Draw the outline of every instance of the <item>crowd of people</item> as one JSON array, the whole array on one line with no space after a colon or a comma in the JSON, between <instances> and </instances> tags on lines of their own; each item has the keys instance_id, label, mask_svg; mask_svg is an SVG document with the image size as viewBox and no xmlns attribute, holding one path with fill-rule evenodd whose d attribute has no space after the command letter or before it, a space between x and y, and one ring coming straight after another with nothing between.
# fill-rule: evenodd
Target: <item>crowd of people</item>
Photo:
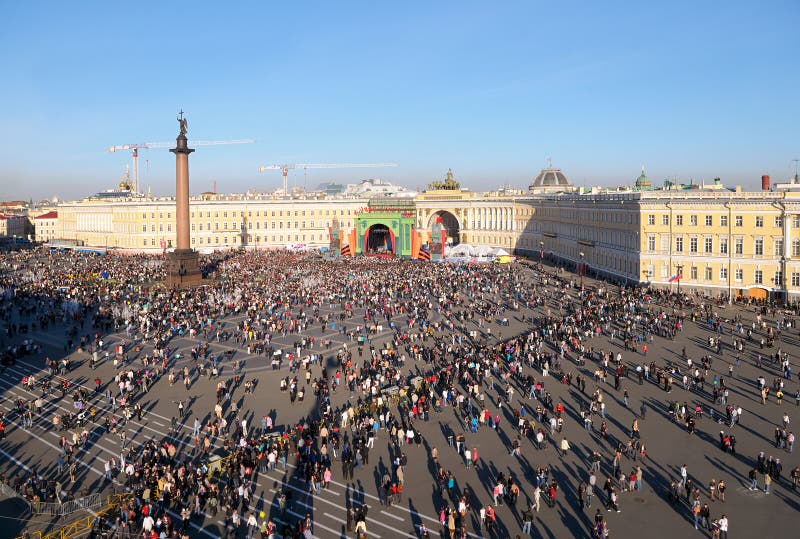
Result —
<instances>
[{"instance_id":1,"label":"crowd of people","mask_svg":"<svg viewBox=\"0 0 800 539\"><path fill-rule=\"evenodd\" d=\"M713 299L604 284L580 287L570 272L538 264L427 264L370 258L323 259L313 255L279 252L230 253L212 263L211 280L189 292L162 288L163 266L155 257L54 253L38 249L14 253L0 260L0 313L3 362L24 358L32 364L43 352L29 337L56 325L65 327L64 359L42 358L43 372L29 371L22 382L27 396L0 417L0 438L10 421L27 430L39 416L61 434L54 476L34 467L10 480L28 499L51 500L69 483L76 483L78 454L91 443L95 427L121 444L119 454L103 463L107 485L134 494L116 513L95 523L97 537L188 537L204 516L218 517L225 536L308 537L314 533L313 515L292 502L300 493L287 482L299 481L305 496L318 495L338 478L348 482L363 466L376 469L376 498L386 507L402 503L408 470L428 473L438 492L437 513L444 537L464 539L472 532L496 537L530 533L542 505L557 507L564 491L576 491L574 510L587 510L596 497L608 512L623 512L625 493L641 492L649 456L641 426L649 406L629 400L632 385L653 384L668 416L691 435L709 421L722 424L720 449L735 454L735 428L747 414L728 389L744 361L773 379L774 399L766 382L758 384L758 397L764 406L780 406L792 382L790 357L780 349L780 336L795 326L795 315L763 309L726 320ZM215 381L216 397L191 404L178 399L170 431L157 438L142 432L128 439L131 421L141 422L157 384L192 386L201 375ZM714 537L727 537L728 517L714 515L685 466L676 468L661 494ZM596 444L579 478L570 481L544 453L552 445L562 460L573 450L567 433L588 430ZM305 406L298 421L278 426L277 414L252 409L247 401L267 376L290 406ZM665 360L648 351L656 339L678 342L688 322L703 328L710 339L698 358L684 348L680 360ZM491 430L522 469L524 477L498 470L480 456L473 435ZM462 471L448 466L426 425L433 415L441 418L443 439L467 469L481 476L484 493L461 484ZM268 360L277 373L250 378L238 360L221 378L220 364L232 361L214 348L216 342ZM760 454L752 468L751 489L781 481L782 459ZM356 495L347 502L346 529L357 536L367 535L369 505ZM75 359L94 368L113 361L113 376L82 385L74 382ZM265 505L255 490L259 476L277 471L289 477ZM788 415L775 429L775 449L791 454L794 438ZM599 508L585 532L601 539L611 534L606 516ZM629 411L625 425L610 432L608 421L623 422L606 408L609 399L620 400ZM498 517L498 506L516 507L524 499L515 523ZM724 501L725 481L710 480L710 501ZM530 446L543 464L531 467L525 456ZM422 522L413 531L425 538L430 532ZM800 467L791 470L792 489L800 477Z\"/></svg>"}]
</instances>

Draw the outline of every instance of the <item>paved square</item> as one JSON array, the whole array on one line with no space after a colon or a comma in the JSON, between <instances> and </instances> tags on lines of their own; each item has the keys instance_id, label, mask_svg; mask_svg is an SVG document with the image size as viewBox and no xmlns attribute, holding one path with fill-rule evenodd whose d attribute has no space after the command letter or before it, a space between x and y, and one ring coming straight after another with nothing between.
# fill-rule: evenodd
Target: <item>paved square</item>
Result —
<instances>
[{"instance_id":1,"label":"paved square","mask_svg":"<svg viewBox=\"0 0 800 539\"><path fill-rule=\"evenodd\" d=\"M5 433L0 449L8 482L28 480L33 471L79 498L83 492L151 489L154 515L169 514L176 536L250 536L271 520L279 532L300 537L308 514L316 537L355 537L355 529L365 525L368 537L419 537L426 528L432 536L500 537L521 536L537 484L541 484L539 509L532 512L532 535L550 537L593 537L597 514L613 537L678 536L694 532L693 501L709 505L710 521L727 515L733 537L776 536L792 532L800 500L789 477L798 460L780 441L783 429L788 436L799 413L796 312L722 303L689 295L683 305L659 292L630 291L585 277L582 297L578 277L550 266L425 264L371 259L328 259L276 253L237 253L218 265L214 280L194 293L158 294L146 283L159 277L159 270L143 259L32 252L4 257L1 287L9 291L2 303L4 360L18 355L0 374ZM274 422L268 433L292 432L285 453L276 449L274 471L267 455L276 438L260 436L264 416ZM596 450L600 458L590 507L580 507ZM673 500L671 483L681 483L684 463L687 478L700 492ZM765 471L777 465L757 462L757 454L780 461L781 470L765 494ZM78 414L79 402L86 404L85 425L62 429L64 413ZM201 465L236 449L237 460L224 459L222 473L212 474ZM45 360L71 359L69 370L50 378ZM106 464L124 458L134 466L106 478ZM137 506L130 526L136 534L148 521ZM118 376L132 371L130 392L120 393ZM496 517L489 530L480 520L488 505ZM397 431L411 427L415 437L398 444ZM402 482L402 490L386 505L387 488ZM478 452L473 466L455 448ZM743 409L732 427L725 409ZM711 483L724 498L724 502L710 500ZM748 473L755 467L758 490L752 490ZM26 339L42 349L22 354ZM770 390L762 405L759 376ZM607 502L612 484L619 513ZM104 341L93 367L96 336ZM41 382L50 379L53 387L44 396ZM545 436L539 450L535 438L540 428ZM505 493L494 496L501 475ZM114 366L120 349L128 361ZM257 527L246 526L253 511ZM58 387L69 380L66 397ZM550 484L558 485L551 504ZM316 492L314 480L328 485Z\"/></svg>"}]
</instances>

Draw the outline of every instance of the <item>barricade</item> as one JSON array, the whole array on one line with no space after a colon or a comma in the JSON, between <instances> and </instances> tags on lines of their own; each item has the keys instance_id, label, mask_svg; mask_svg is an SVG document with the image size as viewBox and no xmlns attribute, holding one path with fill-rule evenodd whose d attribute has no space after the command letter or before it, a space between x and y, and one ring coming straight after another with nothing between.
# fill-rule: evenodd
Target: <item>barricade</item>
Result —
<instances>
[{"instance_id":1,"label":"barricade","mask_svg":"<svg viewBox=\"0 0 800 539\"><path fill-rule=\"evenodd\" d=\"M118 509L120 505L131 499L132 495L128 493L113 494L106 497L104 506L94 515L88 515L75 520L59 529L44 533L42 531L30 532L15 539L70 539L84 536L91 531L97 518L101 517L105 515L109 515ZM99 494L94 494L81 499L81 503L91 503L96 495L102 501L102 496Z\"/></svg>"},{"instance_id":2,"label":"barricade","mask_svg":"<svg viewBox=\"0 0 800 539\"><path fill-rule=\"evenodd\" d=\"M38 508L34 507L34 513L54 516L65 516L81 510L94 510L103 504L102 494L96 493L78 499L60 503L41 503Z\"/></svg>"}]
</instances>

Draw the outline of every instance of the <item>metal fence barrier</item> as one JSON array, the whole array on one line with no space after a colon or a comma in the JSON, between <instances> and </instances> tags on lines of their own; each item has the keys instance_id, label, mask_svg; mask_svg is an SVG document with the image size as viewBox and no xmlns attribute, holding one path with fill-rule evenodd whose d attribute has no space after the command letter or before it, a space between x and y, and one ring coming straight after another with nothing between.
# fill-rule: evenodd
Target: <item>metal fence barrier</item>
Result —
<instances>
[{"instance_id":1,"label":"metal fence barrier","mask_svg":"<svg viewBox=\"0 0 800 539\"><path fill-rule=\"evenodd\" d=\"M72 539L80 537L85 537L93 528L97 517L91 515L82 517L58 529L46 533L42 531L28 532L24 532L22 536L17 537L16 539ZM98 512L98 516L109 515L118 509L120 505L131 499L131 495L128 492L123 494L113 494L106 497L105 504ZM89 503L94 496L100 497L100 494L86 496L80 500L74 500L83 503ZM103 502L102 497L99 502Z\"/></svg>"},{"instance_id":2,"label":"metal fence barrier","mask_svg":"<svg viewBox=\"0 0 800 539\"><path fill-rule=\"evenodd\" d=\"M45 503L33 504L33 510L35 513L53 516L65 516L81 510L87 510L99 508L103 503L102 494L96 493L78 499L60 503Z\"/></svg>"}]
</instances>

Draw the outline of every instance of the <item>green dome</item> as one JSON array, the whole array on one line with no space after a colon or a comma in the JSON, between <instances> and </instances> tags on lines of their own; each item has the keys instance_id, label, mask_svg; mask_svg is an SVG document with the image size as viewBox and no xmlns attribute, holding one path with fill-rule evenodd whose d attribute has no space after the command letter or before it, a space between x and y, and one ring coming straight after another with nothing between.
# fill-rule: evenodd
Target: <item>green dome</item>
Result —
<instances>
[{"instance_id":1,"label":"green dome","mask_svg":"<svg viewBox=\"0 0 800 539\"><path fill-rule=\"evenodd\" d=\"M642 169L642 173L637 179L635 183L635 188L638 190L652 189L652 185L649 179L645 174L644 166Z\"/></svg>"}]
</instances>

